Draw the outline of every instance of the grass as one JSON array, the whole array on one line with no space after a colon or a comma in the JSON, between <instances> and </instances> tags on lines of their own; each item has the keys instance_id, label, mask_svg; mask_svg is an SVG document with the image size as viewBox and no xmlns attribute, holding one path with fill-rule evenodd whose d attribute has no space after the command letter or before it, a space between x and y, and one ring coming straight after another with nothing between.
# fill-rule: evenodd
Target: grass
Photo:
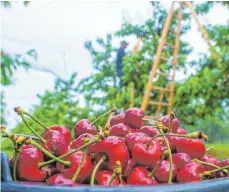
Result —
<instances>
[{"instance_id":1,"label":"grass","mask_svg":"<svg viewBox=\"0 0 229 192\"><path fill-rule=\"evenodd\" d=\"M229 158L229 143L208 143L210 144L206 144L207 148L214 146L212 147L215 147L211 150L207 152L207 154L215 156L218 160L227 159Z\"/></svg>"}]
</instances>

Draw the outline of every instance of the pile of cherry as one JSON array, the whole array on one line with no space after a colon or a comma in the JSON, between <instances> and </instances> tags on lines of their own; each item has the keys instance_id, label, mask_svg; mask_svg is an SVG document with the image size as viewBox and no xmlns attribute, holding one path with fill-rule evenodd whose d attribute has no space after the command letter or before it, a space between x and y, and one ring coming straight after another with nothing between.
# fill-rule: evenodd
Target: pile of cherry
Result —
<instances>
[{"instance_id":1,"label":"pile of cherry","mask_svg":"<svg viewBox=\"0 0 229 192\"><path fill-rule=\"evenodd\" d=\"M15 148L14 155L10 160L11 164L13 178L19 182L74 186L81 185L154 185L166 183L170 184L175 183L197 182L199 181L222 177L229 177L229 158L219 162L215 157L206 154L206 148L203 140L209 139L202 131L189 133L185 129L180 127L179 121L173 112L156 120L152 120L144 119L144 112L138 108L132 108L118 115L114 116L110 119L110 125L105 127L95 126L96 121L91 122L87 119L80 120L74 127L74 138L73 140L70 131L67 127L57 125L55 126L47 127L19 107L14 109L21 117L25 124L39 139L9 133L4 126L1 126L1 133L6 137L12 140ZM26 122L25 115L31 118L44 128L44 134L40 135ZM114 112L115 108L108 112ZM99 119L107 114L103 114Z\"/></svg>"}]
</instances>

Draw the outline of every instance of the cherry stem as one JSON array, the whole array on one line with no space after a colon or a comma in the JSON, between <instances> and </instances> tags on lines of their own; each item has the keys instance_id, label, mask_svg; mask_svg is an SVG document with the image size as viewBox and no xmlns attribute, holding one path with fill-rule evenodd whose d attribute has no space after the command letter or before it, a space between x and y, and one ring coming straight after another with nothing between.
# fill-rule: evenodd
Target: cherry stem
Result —
<instances>
[{"instance_id":1,"label":"cherry stem","mask_svg":"<svg viewBox=\"0 0 229 192\"><path fill-rule=\"evenodd\" d=\"M207 147L206 151L209 151L214 149L214 146L212 146L208 148Z\"/></svg>"},{"instance_id":2,"label":"cherry stem","mask_svg":"<svg viewBox=\"0 0 229 192\"><path fill-rule=\"evenodd\" d=\"M159 162L158 164L157 162L157 164L153 169L148 175L148 177L154 177L154 174L157 169L161 163L166 157L168 155L168 151L165 150L162 157L161 158Z\"/></svg>"},{"instance_id":3,"label":"cherry stem","mask_svg":"<svg viewBox=\"0 0 229 192\"><path fill-rule=\"evenodd\" d=\"M36 142L32 140L31 140L27 143L30 144L31 144L36 147L41 151L47 156L53 159L58 162L63 164L67 166L70 166L71 164L71 162L70 161L66 161L62 160L59 158L53 155L45 149L39 144Z\"/></svg>"},{"instance_id":4,"label":"cherry stem","mask_svg":"<svg viewBox=\"0 0 229 192\"><path fill-rule=\"evenodd\" d=\"M109 187L110 186L116 177L116 173L113 173L108 183Z\"/></svg>"},{"instance_id":5,"label":"cherry stem","mask_svg":"<svg viewBox=\"0 0 229 192\"><path fill-rule=\"evenodd\" d=\"M108 111L101 115L92 122L92 124L94 124L103 117L113 112L115 112L116 108L113 108Z\"/></svg>"},{"instance_id":6,"label":"cherry stem","mask_svg":"<svg viewBox=\"0 0 229 192\"><path fill-rule=\"evenodd\" d=\"M143 121L147 121L152 125L156 125L157 121L156 121L152 119L142 118Z\"/></svg>"},{"instance_id":7,"label":"cherry stem","mask_svg":"<svg viewBox=\"0 0 229 192\"><path fill-rule=\"evenodd\" d=\"M25 119L23 114L19 114L23 121L26 125L34 134L35 135L44 143L46 143L46 140L39 135L27 122Z\"/></svg>"},{"instance_id":8,"label":"cherry stem","mask_svg":"<svg viewBox=\"0 0 229 192\"><path fill-rule=\"evenodd\" d=\"M210 171L206 171L202 173L205 175L204 173L206 173L207 175L210 175L211 173L217 172L217 171L223 171L224 170L224 172L228 173L228 170L227 169L229 169L229 165L224 167L221 167ZM225 169L225 170L224 170Z\"/></svg>"},{"instance_id":9,"label":"cherry stem","mask_svg":"<svg viewBox=\"0 0 229 192\"><path fill-rule=\"evenodd\" d=\"M218 169L219 168L221 167L210 163L205 162L198 159L194 159L193 161L199 163L203 165L207 165ZM227 171L223 170L221 170L225 173L227 173Z\"/></svg>"},{"instance_id":10,"label":"cherry stem","mask_svg":"<svg viewBox=\"0 0 229 192\"><path fill-rule=\"evenodd\" d=\"M17 166L17 162L19 157L19 151L18 153L15 149L13 157L13 178L16 182L17 178L16 176L16 172L17 168L16 170Z\"/></svg>"},{"instance_id":11,"label":"cherry stem","mask_svg":"<svg viewBox=\"0 0 229 192\"><path fill-rule=\"evenodd\" d=\"M67 153L63 155L58 157L60 159L61 159L76 152L81 150L97 142L98 142L98 140L94 140L90 142L89 142L86 144L85 144L82 146ZM38 166L41 167L47 165L56 161L54 158L53 159L48 161L39 163Z\"/></svg>"},{"instance_id":12,"label":"cherry stem","mask_svg":"<svg viewBox=\"0 0 229 192\"><path fill-rule=\"evenodd\" d=\"M77 169L73 177L72 176L72 181L75 182L76 182L76 180L82 168L83 164L85 160L85 158L87 154L87 147L84 151L83 156L81 160L80 164Z\"/></svg>"},{"instance_id":13,"label":"cherry stem","mask_svg":"<svg viewBox=\"0 0 229 192\"><path fill-rule=\"evenodd\" d=\"M93 187L95 180L95 176L97 171L101 165L101 164L108 158L104 155L99 161L96 165L92 173L90 181L90 185L92 185Z\"/></svg>"},{"instance_id":14,"label":"cherry stem","mask_svg":"<svg viewBox=\"0 0 229 192\"><path fill-rule=\"evenodd\" d=\"M162 130L163 129L159 129L159 131L164 139L167 147L169 159L170 170L169 173L168 184L171 184L172 182L172 156L171 151L168 140L167 139L165 135Z\"/></svg>"},{"instance_id":15,"label":"cherry stem","mask_svg":"<svg viewBox=\"0 0 229 192\"><path fill-rule=\"evenodd\" d=\"M22 113L28 116L40 125L44 128L50 131L51 131L51 129L47 127L39 121L34 117L27 112L23 110Z\"/></svg>"}]
</instances>

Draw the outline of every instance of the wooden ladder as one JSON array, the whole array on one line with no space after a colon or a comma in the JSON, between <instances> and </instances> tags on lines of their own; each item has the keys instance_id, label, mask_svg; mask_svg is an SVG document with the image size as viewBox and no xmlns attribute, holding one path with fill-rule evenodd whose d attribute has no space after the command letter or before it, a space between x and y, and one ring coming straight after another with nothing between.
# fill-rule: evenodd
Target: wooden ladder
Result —
<instances>
[{"instance_id":1,"label":"wooden ladder","mask_svg":"<svg viewBox=\"0 0 229 192\"><path fill-rule=\"evenodd\" d=\"M175 34L175 41L174 45L170 44L171 43L166 42L166 38L169 31L170 26L174 11L174 2L173 2L169 12L166 19L164 27L162 31L160 42L157 49L155 59L153 63L150 75L148 81L141 108L144 112L149 104L153 105L157 105L156 116L149 116L148 118L156 117L157 118L160 113L162 106L168 107L167 108L168 114L172 109L174 97L175 79L175 73L178 61L178 56L180 44L181 23L182 17L183 2L180 3L180 7L178 11L177 20L178 20L177 27L175 32L173 31ZM158 66L161 60L165 62L171 62L171 60L170 59L163 56L162 55L163 47L166 46L173 49L172 70L172 76L166 73L158 71ZM156 76L157 75L161 76L165 78L171 77L169 87L163 87L155 86L153 85L153 81ZM150 93L154 90L158 90L160 93L159 97L159 101L149 101L150 97ZM166 93L169 93L169 103L163 102L164 98Z\"/></svg>"},{"instance_id":2,"label":"wooden ladder","mask_svg":"<svg viewBox=\"0 0 229 192\"><path fill-rule=\"evenodd\" d=\"M192 3L187 1L180 2L180 7L178 11L177 19L178 21L177 28L175 32L175 42L174 46L166 42L166 38L169 31L170 26L173 15L174 1L167 16L158 47L156 53L156 57L154 61L148 81L145 93L143 99L141 107L142 110L145 111L148 105L148 104L157 105L156 116L145 116L151 118L158 118L161 110L162 106L167 106L167 113L169 113L173 108L174 97L175 81L175 74L178 61L178 56L180 44L180 35L181 29L182 11L184 3L188 7L191 14L195 20L199 29L202 34L202 36L207 43L210 48L211 55L217 62L219 68L221 69L220 58L210 41L208 34L204 26L200 22L195 11L192 6ZM160 87L156 86L153 86L153 81L156 75L157 74L164 77L169 77L169 74L163 73L157 71L158 66L161 60L169 63L170 59L163 57L162 54L163 48L165 45L169 47L174 49L173 55L172 66L172 73L171 80L169 88ZM154 90L160 90L159 101L149 101L150 97L150 93ZM164 104L163 100L166 92L170 93L169 94L169 102Z\"/></svg>"}]
</instances>

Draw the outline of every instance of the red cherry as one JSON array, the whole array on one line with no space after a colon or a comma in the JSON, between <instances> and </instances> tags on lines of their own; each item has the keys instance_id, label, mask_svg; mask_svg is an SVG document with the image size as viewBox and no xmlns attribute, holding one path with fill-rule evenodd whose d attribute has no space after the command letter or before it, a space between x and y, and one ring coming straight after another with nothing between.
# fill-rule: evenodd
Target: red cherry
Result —
<instances>
[{"instance_id":1,"label":"red cherry","mask_svg":"<svg viewBox=\"0 0 229 192\"><path fill-rule=\"evenodd\" d=\"M83 156L83 152L81 151L77 151L79 152L74 153L63 158L63 160L70 161L71 163L71 165L70 166L66 168L65 165L62 164L58 162L57 164L57 168L62 174L63 172L63 176L68 179L72 179L76 171L80 164L81 160ZM83 181L88 177L90 176L92 170L92 166L90 158L87 154L86 156L81 169L77 178L77 181Z\"/></svg>"},{"instance_id":2,"label":"red cherry","mask_svg":"<svg viewBox=\"0 0 229 192\"><path fill-rule=\"evenodd\" d=\"M114 168L116 163L115 162L119 160L121 163L122 167L123 167L125 163L129 158L129 152L124 140L123 139L116 136L110 136L108 137L97 143L96 143L92 146L91 147L91 152L101 153L105 153L107 155L108 159L108 169L113 171Z\"/></svg>"},{"instance_id":3,"label":"red cherry","mask_svg":"<svg viewBox=\"0 0 229 192\"><path fill-rule=\"evenodd\" d=\"M71 133L69 129L67 127L58 125L53 125L55 126L50 126L49 129L57 131L64 137L68 144L70 143L72 139L71 137ZM44 133L43 134L44 136L45 132L50 131L46 129Z\"/></svg>"},{"instance_id":4,"label":"red cherry","mask_svg":"<svg viewBox=\"0 0 229 192\"><path fill-rule=\"evenodd\" d=\"M44 161L44 157L43 154L40 150L33 146L29 145L24 145L21 152L19 153L19 157L17 163L17 174L19 179L26 181L38 181L36 182L43 181L47 176L47 172L38 168L38 163L42 162Z\"/></svg>"},{"instance_id":5,"label":"red cherry","mask_svg":"<svg viewBox=\"0 0 229 192\"><path fill-rule=\"evenodd\" d=\"M167 138L169 142L170 147L172 152L176 152L177 151L176 146L177 146L177 142L180 138L181 137L172 136L168 136Z\"/></svg>"},{"instance_id":6,"label":"red cherry","mask_svg":"<svg viewBox=\"0 0 229 192\"><path fill-rule=\"evenodd\" d=\"M139 129L143 124L142 118L144 117L144 113L141 109L137 108L132 108L128 109L126 112L125 110L124 123L130 125L131 127Z\"/></svg>"},{"instance_id":7,"label":"red cherry","mask_svg":"<svg viewBox=\"0 0 229 192\"><path fill-rule=\"evenodd\" d=\"M113 173L112 172L107 170L105 170L98 172L96 175L95 180L97 181L98 185L108 186L110 180ZM117 177L113 180L112 185L118 185L120 184ZM126 184L125 181L122 180L122 184L124 185Z\"/></svg>"},{"instance_id":8,"label":"red cherry","mask_svg":"<svg viewBox=\"0 0 229 192\"><path fill-rule=\"evenodd\" d=\"M73 149L76 149L84 145L84 137L87 136L91 139L90 140L91 142L94 138L94 135L87 133L85 133L79 136L79 137L72 141L71 145L69 146ZM90 149L93 144L92 145L88 147L87 153L90 154Z\"/></svg>"},{"instance_id":9,"label":"red cherry","mask_svg":"<svg viewBox=\"0 0 229 192\"><path fill-rule=\"evenodd\" d=\"M110 125L111 127L117 124L125 122L124 121L124 115L126 114L122 113L118 115L112 117L110 121Z\"/></svg>"},{"instance_id":10,"label":"red cherry","mask_svg":"<svg viewBox=\"0 0 229 192\"><path fill-rule=\"evenodd\" d=\"M180 125L179 120L175 117L172 121L172 126L171 124L172 132L174 132L178 129ZM167 115L160 118L160 119L162 122L164 126L169 127L170 115Z\"/></svg>"},{"instance_id":11,"label":"red cherry","mask_svg":"<svg viewBox=\"0 0 229 192\"><path fill-rule=\"evenodd\" d=\"M126 143L128 147L129 150L131 151L134 145L138 143L146 144L147 143L152 139L149 137L144 133L138 132L140 133L130 133L125 136Z\"/></svg>"},{"instance_id":12,"label":"red cherry","mask_svg":"<svg viewBox=\"0 0 229 192\"><path fill-rule=\"evenodd\" d=\"M162 155L162 150L161 152L160 144L156 141L152 140L149 145L145 144L135 144L132 150L132 159L138 163L145 166L149 166L156 165L156 164L160 159Z\"/></svg>"},{"instance_id":13,"label":"red cherry","mask_svg":"<svg viewBox=\"0 0 229 192\"><path fill-rule=\"evenodd\" d=\"M201 159L202 161L218 166L220 166L220 164L216 159L215 157L208 155L204 155ZM215 167L207 165L204 165L205 169L209 171L216 169ZM216 175L217 174L213 173L212 172L211 177L215 177Z\"/></svg>"},{"instance_id":14,"label":"red cherry","mask_svg":"<svg viewBox=\"0 0 229 192\"><path fill-rule=\"evenodd\" d=\"M92 123L87 119L83 119L81 120L76 124L74 128L75 138L76 138L85 133L89 133L93 135L96 135L97 133L97 131L94 125L92 125Z\"/></svg>"},{"instance_id":15,"label":"red cherry","mask_svg":"<svg viewBox=\"0 0 229 192\"><path fill-rule=\"evenodd\" d=\"M132 185L154 185L158 184L156 180L153 178L148 177L149 172L146 168L142 167L135 167L130 173L128 178L127 180L127 184Z\"/></svg>"},{"instance_id":16,"label":"red cherry","mask_svg":"<svg viewBox=\"0 0 229 192\"><path fill-rule=\"evenodd\" d=\"M132 169L136 166L136 162L134 160L130 159L125 163L123 170L123 175L124 177L128 177Z\"/></svg>"},{"instance_id":17,"label":"red cherry","mask_svg":"<svg viewBox=\"0 0 229 192\"><path fill-rule=\"evenodd\" d=\"M141 132L140 129L138 129L130 128L129 131L129 133L140 133Z\"/></svg>"},{"instance_id":18,"label":"red cherry","mask_svg":"<svg viewBox=\"0 0 229 192\"><path fill-rule=\"evenodd\" d=\"M202 173L206 170L204 166L198 163L194 162L190 162L186 164L178 171L177 177L177 181L180 183L183 183L197 181L201 181L200 173Z\"/></svg>"},{"instance_id":19,"label":"red cherry","mask_svg":"<svg viewBox=\"0 0 229 192\"><path fill-rule=\"evenodd\" d=\"M178 128L175 132L172 133L179 134L188 134L188 131L186 129L182 128Z\"/></svg>"},{"instance_id":20,"label":"red cherry","mask_svg":"<svg viewBox=\"0 0 229 192\"><path fill-rule=\"evenodd\" d=\"M51 153L56 156L60 156L58 155L65 153L68 149L68 144L66 140L62 134L57 131L53 130L49 131L45 131L43 135L43 138L48 142L44 143L41 143L41 144L45 149Z\"/></svg>"},{"instance_id":21,"label":"red cherry","mask_svg":"<svg viewBox=\"0 0 229 192\"><path fill-rule=\"evenodd\" d=\"M110 136L119 136L123 137L127 134L128 134L130 127L128 125L121 123L113 125L110 129Z\"/></svg>"},{"instance_id":22,"label":"red cherry","mask_svg":"<svg viewBox=\"0 0 229 192\"><path fill-rule=\"evenodd\" d=\"M210 155L204 155L201 159L202 161L218 166L220 166L220 164L216 159L216 158ZM210 171L216 169L215 167L207 165L204 165L204 167L207 168L205 169Z\"/></svg>"},{"instance_id":23,"label":"red cherry","mask_svg":"<svg viewBox=\"0 0 229 192\"><path fill-rule=\"evenodd\" d=\"M170 169L170 164L168 160L163 160L159 166L156 170L155 172L155 176L156 180L162 183L164 183L168 181ZM174 180L177 174L177 169L175 165L176 164L172 164L172 180Z\"/></svg>"},{"instance_id":24,"label":"red cherry","mask_svg":"<svg viewBox=\"0 0 229 192\"><path fill-rule=\"evenodd\" d=\"M78 184L77 182L74 182L70 179L66 179L62 173L58 173L60 174L56 174L50 177L46 180L46 183L50 185L65 185L72 186Z\"/></svg>"},{"instance_id":25,"label":"red cherry","mask_svg":"<svg viewBox=\"0 0 229 192\"><path fill-rule=\"evenodd\" d=\"M185 138L181 138L176 141L176 148L178 153L182 152L187 153L193 158L201 158L205 155L206 149L204 143L199 139L191 139Z\"/></svg>"},{"instance_id":26,"label":"red cherry","mask_svg":"<svg viewBox=\"0 0 229 192\"><path fill-rule=\"evenodd\" d=\"M160 134L158 130L159 129L154 128L151 126L145 126L141 127L140 131L146 134L150 137L154 137L156 135Z\"/></svg>"},{"instance_id":27,"label":"red cherry","mask_svg":"<svg viewBox=\"0 0 229 192\"><path fill-rule=\"evenodd\" d=\"M229 159L224 159L226 160L222 160L220 164L221 167L229 166ZM229 172L229 169L228 170Z\"/></svg>"},{"instance_id":28,"label":"red cherry","mask_svg":"<svg viewBox=\"0 0 229 192\"><path fill-rule=\"evenodd\" d=\"M178 171L182 166L191 161L191 156L189 154L185 153L176 153L172 155L172 159L173 165L174 163Z\"/></svg>"}]
</instances>

